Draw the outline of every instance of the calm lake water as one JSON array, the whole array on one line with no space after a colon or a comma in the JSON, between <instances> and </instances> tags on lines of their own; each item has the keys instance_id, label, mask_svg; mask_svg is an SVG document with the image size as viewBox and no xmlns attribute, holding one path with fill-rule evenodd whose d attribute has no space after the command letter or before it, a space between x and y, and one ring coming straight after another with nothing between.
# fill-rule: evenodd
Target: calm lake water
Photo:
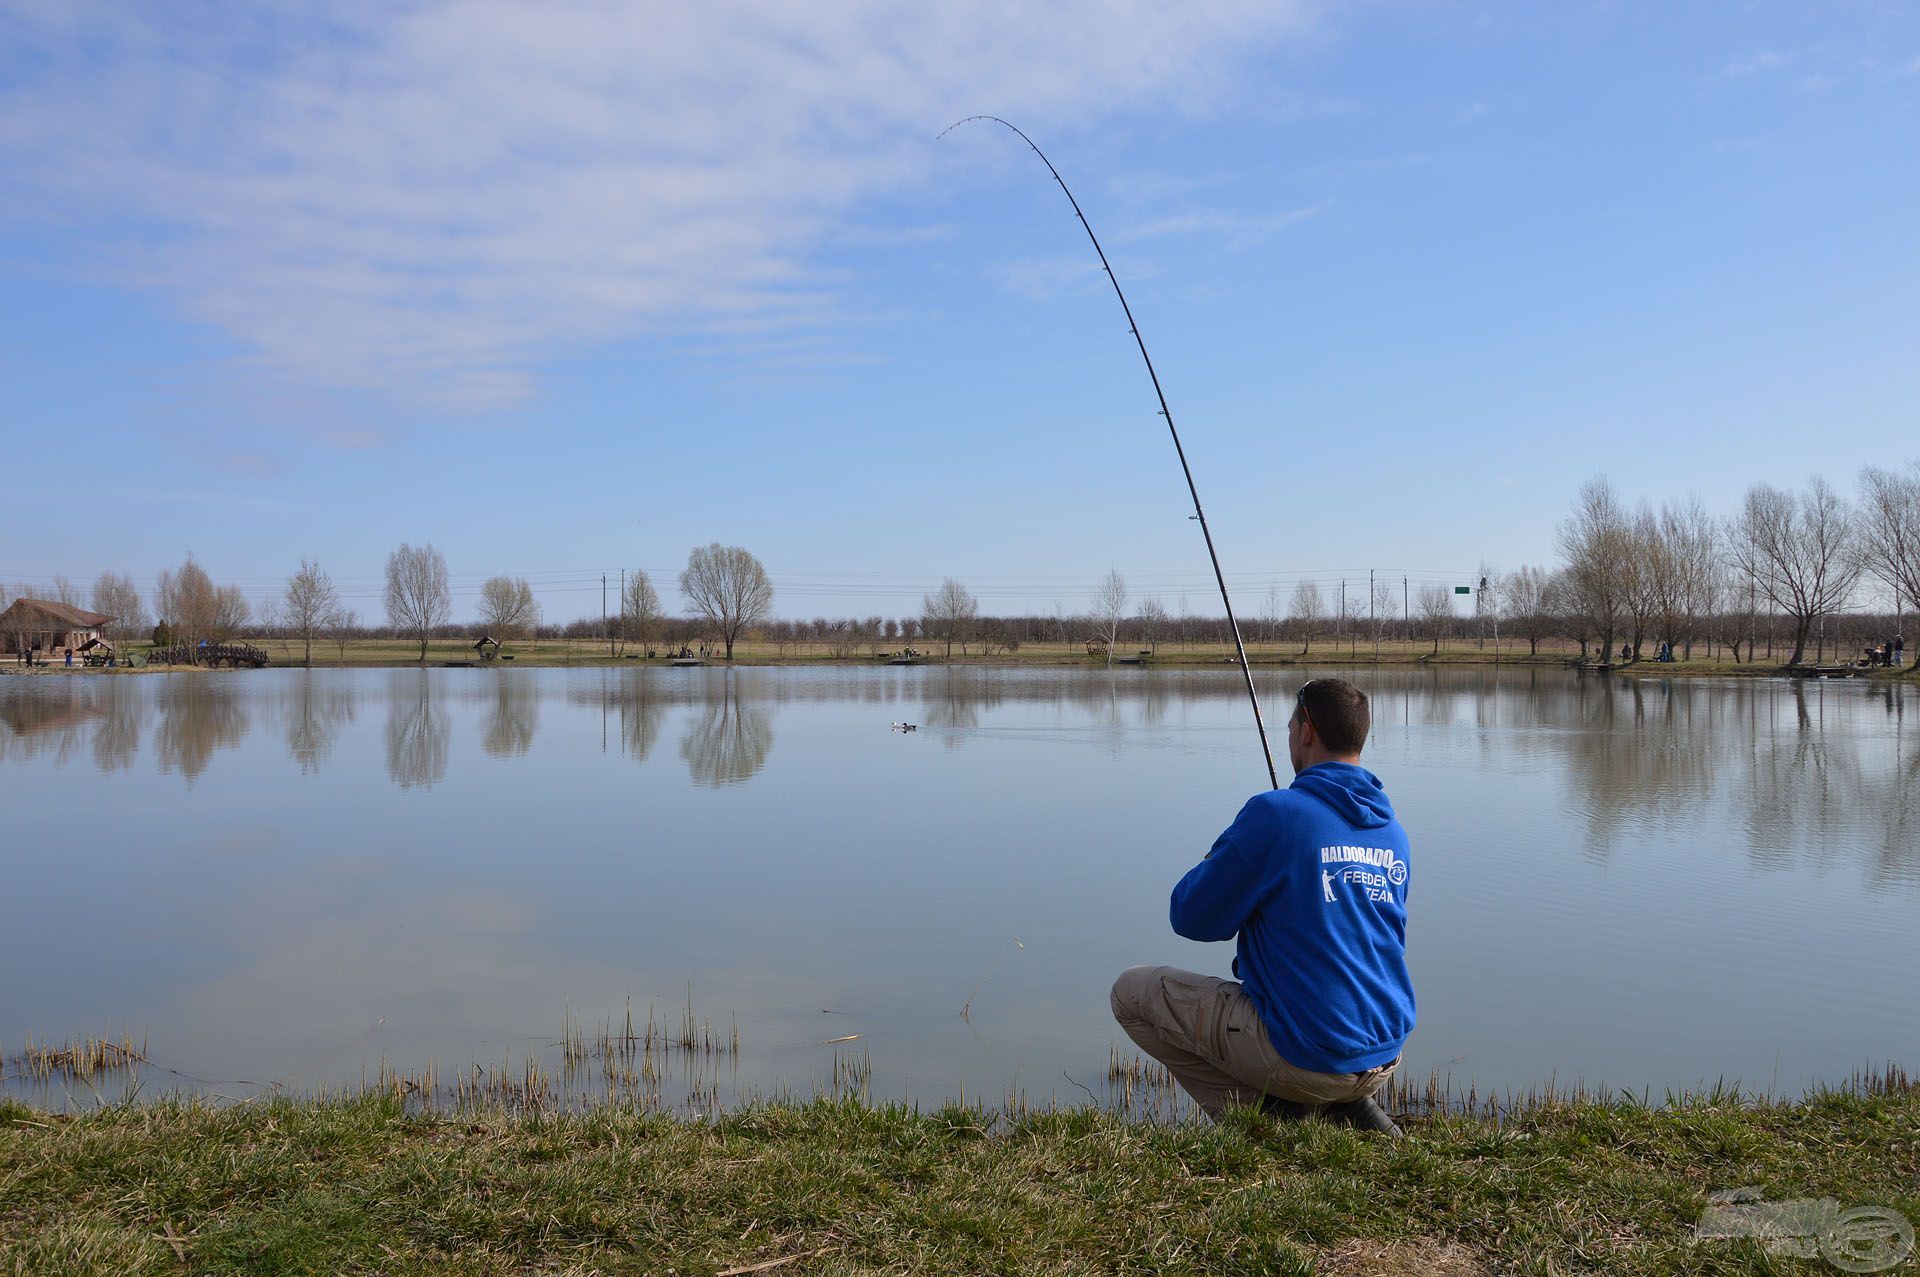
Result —
<instances>
[{"instance_id":1,"label":"calm lake water","mask_svg":"<svg viewBox=\"0 0 1920 1277\"><path fill-rule=\"evenodd\" d=\"M0 776L6 928L0 1042L14 1088L21 1043L128 1029L152 1058L141 1085L241 1095L273 1079L297 1088L358 1082L380 1068L557 1061L563 1019L680 1018L686 1002L741 1048L707 1079L722 1099L820 1085L859 1051L874 1097L1084 1099L1068 1079L1102 1092L1113 1042L1106 990L1125 965L1164 961L1225 974L1232 947L1179 941L1166 927L1166 893L1265 777L1235 672L986 670L934 668L262 671L123 677L0 677ZM1365 762L1382 775L1414 842L1410 943L1421 1016L1402 1071L1507 1091L1555 1080L1662 1091L1726 1080L1789 1092L1878 1063L1920 1060L1920 719L1916 691L1884 684L1584 679L1558 670L1386 671L1353 674L1374 699L1375 731ZM1303 673L1260 677L1276 721Z\"/></svg>"}]
</instances>

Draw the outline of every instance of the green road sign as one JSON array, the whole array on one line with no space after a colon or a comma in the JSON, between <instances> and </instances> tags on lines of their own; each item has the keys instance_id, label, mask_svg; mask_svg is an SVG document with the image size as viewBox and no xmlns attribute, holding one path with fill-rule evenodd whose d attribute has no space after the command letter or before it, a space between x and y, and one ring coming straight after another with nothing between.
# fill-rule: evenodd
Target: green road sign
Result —
<instances>
[{"instance_id":1,"label":"green road sign","mask_svg":"<svg viewBox=\"0 0 1920 1277\"><path fill-rule=\"evenodd\" d=\"M1465 595L1471 593L1471 587L1465 586L1455 586L1453 592L1457 595Z\"/></svg>"}]
</instances>

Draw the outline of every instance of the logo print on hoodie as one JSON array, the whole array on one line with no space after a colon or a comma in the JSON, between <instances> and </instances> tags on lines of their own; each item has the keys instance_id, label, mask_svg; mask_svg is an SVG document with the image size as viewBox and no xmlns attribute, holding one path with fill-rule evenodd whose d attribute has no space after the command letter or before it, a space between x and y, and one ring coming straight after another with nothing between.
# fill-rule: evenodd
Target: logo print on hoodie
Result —
<instances>
[{"instance_id":1,"label":"logo print on hoodie","mask_svg":"<svg viewBox=\"0 0 1920 1277\"><path fill-rule=\"evenodd\" d=\"M1406 861L1395 856L1392 849L1341 845L1321 847L1320 853L1321 864L1345 866L1335 873L1323 868L1321 874L1324 903L1335 903L1337 899L1333 886L1335 882L1351 883L1363 889L1370 900L1392 900L1391 888L1405 885L1408 874Z\"/></svg>"}]
</instances>

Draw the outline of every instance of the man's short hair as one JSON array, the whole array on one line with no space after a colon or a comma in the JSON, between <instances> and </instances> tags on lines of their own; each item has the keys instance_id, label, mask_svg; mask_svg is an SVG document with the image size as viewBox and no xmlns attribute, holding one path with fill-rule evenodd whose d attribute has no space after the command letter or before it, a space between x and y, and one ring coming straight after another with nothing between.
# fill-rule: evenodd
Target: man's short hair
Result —
<instances>
[{"instance_id":1,"label":"man's short hair","mask_svg":"<svg viewBox=\"0 0 1920 1277\"><path fill-rule=\"evenodd\" d=\"M1316 678L1301 687L1297 706L1303 709L1329 752L1338 755L1358 755L1370 734L1371 719L1368 697L1350 682L1337 678Z\"/></svg>"}]
</instances>

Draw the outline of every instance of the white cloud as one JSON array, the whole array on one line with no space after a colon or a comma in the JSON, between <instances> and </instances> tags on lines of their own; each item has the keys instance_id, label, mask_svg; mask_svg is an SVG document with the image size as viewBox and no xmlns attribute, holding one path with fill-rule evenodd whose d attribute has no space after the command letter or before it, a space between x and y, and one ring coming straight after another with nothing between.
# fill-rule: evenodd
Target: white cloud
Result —
<instances>
[{"instance_id":1,"label":"white cloud","mask_svg":"<svg viewBox=\"0 0 1920 1277\"><path fill-rule=\"evenodd\" d=\"M1230 249L1243 249L1266 241L1292 225L1316 216L1326 208L1326 202L1268 214L1250 214L1215 208L1192 209L1122 229L1115 238L1124 241L1175 235L1189 235L1213 240Z\"/></svg>"},{"instance_id":2,"label":"white cloud","mask_svg":"<svg viewBox=\"0 0 1920 1277\"><path fill-rule=\"evenodd\" d=\"M930 144L952 118L984 109L1064 130L1119 110L1202 109L1220 98L1241 60L1305 27L1310 0L1204 0L1173 7L1137 0L882 5L861 0L526 4L511 0L256 5L210 20L174 6L0 0L14 31L0 74L0 224L38 219L85 245L105 274L177 295L187 313L233 335L269 372L329 386L475 407L513 401L543 353L663 326L796 323L833 314L832 280L809 268L809 253L858 220L862 201L905 189L984 150L981 142Z\"/></svg>"},{"instance_id":3,"label":"white cloud","mask_svg":"<svg viewBox=\"0 0 1920 1277\"><path fill-rule=\"evenodd\" d=\"M1730 60L1712 79L1717 82L1731 81L1776 70L1787 64L1790 59L1778 51L1764 50Z\"/></svg>"}]
</instances>

